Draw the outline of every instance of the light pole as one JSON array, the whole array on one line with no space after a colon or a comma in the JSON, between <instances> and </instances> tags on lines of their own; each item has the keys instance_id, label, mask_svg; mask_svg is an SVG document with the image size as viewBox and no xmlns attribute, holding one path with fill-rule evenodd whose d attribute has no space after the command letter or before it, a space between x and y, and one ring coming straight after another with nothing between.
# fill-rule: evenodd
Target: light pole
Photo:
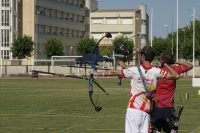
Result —
<instances>
[{"instance_id":1,"label":"light pole","mask_svg":"<svg viewBox=\"0 0 200 133\"><path fill-rule=\"evenodd\" d=\"M137 45L138 49L137 51L138 53L138 59L137 57L138 63L136 64L140 65L140 50L139 39L138 41L139 37L137 37L137 41L138 47ZM140 22L139 25L141 29L141 22L140 18L137 18L135 19L140 21ZM139 30L138 29L138 31L139 31Z\"/></svg>"},{"instance_id":2,"label":"light pole","mask_svg":"<svg viewBox=\"0 0 200 133\"><path fill-rule=\"evenodd\" d=\"M173 10L172 12L172 56L173 54Z\"/></svg>"},{"instance_id":3,"label":"light pole","mask_svg":"<svg viewBox=\"0 0 200 133\"><path fill-rule=\"evenodd\" d=\"M164 26L167 27L167 37L168 35L168 25L165 24Z\"/></svg>"},{"instance_id":4,"label":"light pole","mask_svg":"<svg viewBox=\"0 0 200 133\"><path fill-rule=\"evenodd\" d=\"M37 52L38 47L37 49L38 45L37 43L38 37L38 27L39 29L38 22L38 16L39 12L37 11L36 13L35 11L36 17L37 29L36 27L37 31L36 29L35 42L36 42L35 53L35 60L37 60L37 54L38 50Z\"/></svg>"},{"instance_id":5,"label":"light pole","mask_svg":"<svg viewBox=\"0 0 200 133\"><path fill-rule=\"evenodd\" d=\"M193 20L193 67L194 65L194 63L195 59L194 61L195 55L195 6L193 9L193 16L192 14ZM193 69L193 80L194 78L194 68Z\"/></svg>"},{"instance_id":6,"label":"light pole","mask_svg":"<svg viewBox=\"0 0 200 133\"><path fill-rule=\"evenodd\" d=\"M182 29L182 30L184 33L184 44L185 42L185 29Z\"/></svg>"},{"instance_id":7,"label":"light pole","mask_svg":"<svg viewBox=\"0 0 200 133\"><path fill-rule=\"evenodd\" d=\"M152 46L152 34L153 22L153 8L151 8L151 48Z\"/></svg>"},{"instance_id":8,"label":"light pole","mask_svg":"<svg viewBox=\"0 0 200 133\"><path fill-rule=\"evenodd\" d=\"M178 0L177 1L177 41L176 39L177 43L176 54L176 59L178 62Z\"/></svg>"}]
</instances>

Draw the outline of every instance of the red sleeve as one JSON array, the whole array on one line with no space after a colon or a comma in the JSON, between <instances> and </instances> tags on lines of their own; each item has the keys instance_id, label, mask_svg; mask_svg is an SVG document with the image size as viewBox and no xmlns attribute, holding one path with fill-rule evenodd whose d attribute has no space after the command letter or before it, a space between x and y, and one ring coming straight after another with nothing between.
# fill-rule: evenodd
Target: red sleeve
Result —
<instances>
[{"instance_id":1,"label":"red sleeve","mask_svg":"<svg viewBox=\"0 0 200 133\"><path fill-rule=\"evenodd\" d=\"M190 68L186 65L181 65L177 66L174 66L173 69L176 70L177 73L180 74L188 71L189 69Z\"/></svg>"},{"instance_id":2,"label":"red sleeve","mask_svg":"<svg viewBox=\"0 0 200 133\"><path fill-rule=\"evenodd\" d=\"M122 76L122 77L126 78L124 73L123 70L124 69L121 70Z\"/></svg>"}]
</instances>

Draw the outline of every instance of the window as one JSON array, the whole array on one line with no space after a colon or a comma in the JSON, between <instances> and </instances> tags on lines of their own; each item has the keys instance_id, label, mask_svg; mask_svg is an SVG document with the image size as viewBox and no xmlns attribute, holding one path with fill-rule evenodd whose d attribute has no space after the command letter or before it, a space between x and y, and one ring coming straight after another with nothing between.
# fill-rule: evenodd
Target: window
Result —
<instances>
[{"instance_id":1,"label":"window","mask_svg":"<svg viewBox=\"0 0 200 133\"><path fill-rule=\"evenodd\" d=\"M46 9L46 16L49 17L50 17L50 13L51 15L50 9Z\"/></svg>"},{"instance_id":2,"label":"window","mask_svg":"<svg viewBox=\"0 0 200 133\"><path fill-rule=\"evenodd\" d=\"M44 11L40 11L40 15L44 15Z\"/></svg>"},{"instance_id":3,"label":"window","mask_svg":"<svg viewBox=\"0 0 200 133\"><path fill-rule=\"evenodd\" d=\"M122 33L123 35L124 36L129 38L132 37L132 33Z\"/></svg>"},{"instance_id":4,"label":"window","mask_svg":"<svg viewBox=\"0 0 200 133\"><path fill-rule=\"evenodd\" d=\"M56 12L54 10L52 13L52 17L56 18Z\"/></svg>"},{"instance_id":5,"label":"window","mask_svg":"<svg viewBox=\"0 0 200 133\"><path fill-rule=\"evenodd\" d=\"M122 20L122 24L133 24L132 18L123 18Z\"/></svg>"},{"instance_id":6,"label":"window","mask_svg":"<svg viewBox=\"0 0 200 133\"><path fill-rule=\"evenodd\" d=\"M112 37L111 39L116 39L114 38L118 36L118 34L116 33L111 33Z\"/></svg>"},{"instance_id":7,"label":"window","mask_svg":"<svg viewBox=\"0 0 200 133\"><path fill-rule=\"evenodd\" d=\"M73 47L75 46L71 46L70 49L70 55L74 55L75 48Z\"/></svg>"},{"instance_id":8,"label":"window","mask_svg":"<svg viewBox=\"0 0 200 133\"><path fill-rule=\"evenodd\" d=\"M64 33L64 36L68 36L68 33Z\"/></svg>"},{"instance_id":9,"label":"window","mask_svg":"<svg viewBox=\"0 0 200 133\"><path fill-rule=\"evenodd\" d=\"M92 19L92 24L102 24L102 19Z\"/></svg>"},{"instance_id":10,"label":"window","mask_svg":"<svg viewBox=\"0 0 200 133\"><path fill-rule=\"evenodd\" d=\"M50 34L51 30L51 28L49 26L47 29L47 33Z\"/></svg>"},{"instance_id":11,"label":"window","mask_svg":"<svg viewBox=\"0 0 200 133\"><path fill-rule=\"evenodd\" d=\"M2 47L9 47L9 45L10 41L9 43L10 37L10 30L1 30L2 35L1 39L2 45L1 43Z\"/></svg>"},{"instance_id":12,"label":"window","mask_svg":"<svg viewBox=\"0 0 200 133\"><path fill-rule=\"evenodd\" d=\"M85 17L89 17L90 11L89 10L85 10Z\"/></svg>"},{"instance_id":13,"label":"window","mask_svg":"<svg viewBox=\"0 0 200 133\"><path fill-rule=\"evenodd\" d=\"M66 55L70 54L69 53L69 46L66 46L64 50Z\"/></svg>"},{"instance_id":14,"label":"window","mask_svg":"<svg viewBox=\"0 0 200 133\"><path fill-rule=\"evenodd\" d=\"M107 24L117 24L117 19L107 19Z\"/></svg>"},{"instance_id":15,"label":"window","mask_svg":"<svg viewBox=\"0 0 200 133\"><path fill-rule=\"evenodd\" d=\"M8 50L2 50L1 53L2 56L0 56L4 59L9 59L10 51Z\"/></svg>"},{"instance_id":16,"label":"window","mask_svg":"<svg viewBox=\"0 0 200 133\"><path fill-rule=\"evenodd\" d=\"M9 6L9 0L2 0L2 6L10 7Z\"/></svg>"},{"instance_id":17,"label":"window","mask_svg":"<svg viewBox=\"0 0 200 133\"><path fill-rule=\"evenodd\" d=\"M8 21L10 21L9 17L10 15L9 10L2 10L1 14L2 12L2 26L9 26L10 22Z\"/></svg>"},{"instance_id":18,"label":"window","mask_svg":"<svg viewBox=\"0 0 200 133\"><path fill-rule=\"evenodd\" d=\"M92 35L94 39L98 39L102 38L102 33L92 33Z\"/></svg>"},{"instance_id":19,"label":"window","mask_svg":"<svg viewBox=\"0 0 200 133\"><path fill-rule=\"evenodd\" d=\"M68 1L66 0L65 1L65 2L63 3L68 4Z\"/></svg>"}]
</instances>

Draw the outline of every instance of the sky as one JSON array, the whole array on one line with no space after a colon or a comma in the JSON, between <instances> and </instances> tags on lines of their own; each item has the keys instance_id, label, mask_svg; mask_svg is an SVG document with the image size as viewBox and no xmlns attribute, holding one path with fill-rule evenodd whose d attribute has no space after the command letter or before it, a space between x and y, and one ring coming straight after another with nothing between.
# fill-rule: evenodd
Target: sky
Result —
<instances>
[{"instance_id":1,"label":"sky","mask_svg":"<svg viewBox=\"0 0 200 133\"><path fill-rule=\"evenodd\" d=\"M193 9L195 6L195 15L196 19L200 20L200 0L98 0L98 8L99 10L110 9L138 9L140 4L146 5L147 7L147 13L149 17L149 39L151 39L151 25L152 27L152 37L156 36L157 37L167 38L167 33L171 33L173 29L174 33L177 29L177 12L178 14L178 28L183 28L188 25L190 25L190 21L194 19L190 16L193 15ZM178 1L178 12L177 9L177 1ZM151 22L151 18L152 20L152 25ZM164 25L168 25L169 26L164 26ZM151 13L152 11L153 9L153 13ZM173 22L172 20L173 17Z\"/></svg>"}]
</instances>

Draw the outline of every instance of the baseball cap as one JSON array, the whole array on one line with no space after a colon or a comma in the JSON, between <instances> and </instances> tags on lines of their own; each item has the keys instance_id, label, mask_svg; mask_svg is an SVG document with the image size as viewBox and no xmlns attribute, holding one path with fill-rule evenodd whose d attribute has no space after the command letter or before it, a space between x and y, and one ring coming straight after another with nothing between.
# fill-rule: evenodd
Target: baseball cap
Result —
<instances>
[{"instance_id":1,"label":"baseball cap","mask_svg":"<svg viewBox=\"0 0 200 133\"><path fill-rule=\"evenodd\" d=\"M144 46L141 51L141 53L147 54L151 54L154 53L155 55L155 50L150 46Z\"/></svg>"}]
</instances>

